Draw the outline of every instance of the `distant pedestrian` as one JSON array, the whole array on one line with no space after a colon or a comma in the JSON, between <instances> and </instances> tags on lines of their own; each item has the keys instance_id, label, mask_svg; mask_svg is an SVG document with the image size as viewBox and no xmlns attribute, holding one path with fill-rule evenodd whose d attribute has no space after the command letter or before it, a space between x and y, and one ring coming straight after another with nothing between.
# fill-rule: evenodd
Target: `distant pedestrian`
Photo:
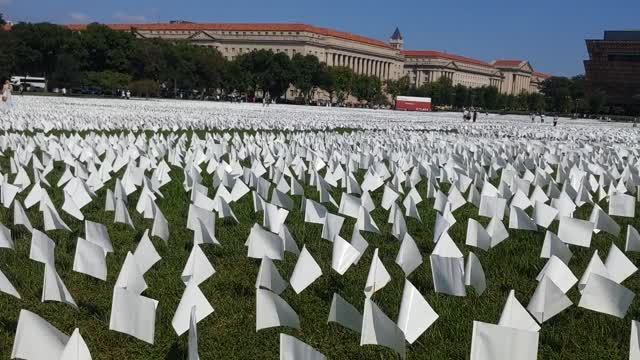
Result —
<instances>
[{"instance_id":1,"label":"distant pedestrian","mask_svg":"<svg viewBox=\"0 0 640 360\"><path fill-rule=\"evenodd\" d=\"M127 89L126 94L126 99L130 99L131 98L131 94L130 90Z\"/></svg>"},{"instance_id":2,"label":"distant pedestrian","mask_svg":"<svg viewBox=\"0 0 640 360\"><path fill-rule=\"evenodd\" d=\"M556 127L558 122L558 114L555 114L553 120L553 126Z\"/></svg>"},{"instance_id":3,"label":"distant pedestrian","mask_svg":"<svg viewBox=\"0 0 640 360\"><path fill-rule=\"evenodd\" d=\"M534 123L535 121L536 116L535 113L531 113L530 116L531 118L531 122Z\"/></svg>"},{"instance_id":4,"label":"distant pedestrian","mask_svg":"<svg viewBox=\"0 0 640 360\"><path fill-rule=\"evenodd\" d=\"M63 87L62 91L62 95L65 96L66 96L67 92L66 88Z\"/></svg>"},{"instance_id":5,"label":"distant pedestrian","mask_svg":"<svg viewBox=\"0 0 640 360\"><path fill-rule=\"evenodd\" d=\"M545 117L545 115L543 114L540 115L541 121L541 123L544 123Z\"/></svg>"},{"instance_id":6,"label":"distant pedestrian","mask_svg":"<svg viewBox=\"0 0 640 360\"><path fill-rule=\"evenodd\" d=\"M477 119L477 114L478 114L477 110L474 110L473 115L473 122L475 123Z\"/></svg>"},{"instance_id":7,"label":"distant pedestrian","mask_svg":"<svg viewBox=\"0 0 640 360\"><path fill-rule=\"evenodd\" d=\"M12 94L13 88L10 81L6 80L3 86L1 99L4 106L2 106L8 110L12 107Z\"/></svg>"}]
</instances>

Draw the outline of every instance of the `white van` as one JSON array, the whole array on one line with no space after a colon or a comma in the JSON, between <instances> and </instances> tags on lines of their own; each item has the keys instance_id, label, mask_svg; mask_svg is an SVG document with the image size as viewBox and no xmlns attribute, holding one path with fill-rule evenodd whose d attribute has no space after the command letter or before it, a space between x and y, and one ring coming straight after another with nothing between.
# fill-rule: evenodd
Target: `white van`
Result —
<instances>
[{"instance_id":1,"label":"white van","mask_svg":"<svg viewBox=\"0 0 640 360\"><path fill-rule=\"evenodd\" d=\"M14 88L14 92L18 90L20 86L24 86L26 91L44 91L46 88L46 80L44 77L22 76L12 76L10 80Z\"/></svg>"}]
</instances>

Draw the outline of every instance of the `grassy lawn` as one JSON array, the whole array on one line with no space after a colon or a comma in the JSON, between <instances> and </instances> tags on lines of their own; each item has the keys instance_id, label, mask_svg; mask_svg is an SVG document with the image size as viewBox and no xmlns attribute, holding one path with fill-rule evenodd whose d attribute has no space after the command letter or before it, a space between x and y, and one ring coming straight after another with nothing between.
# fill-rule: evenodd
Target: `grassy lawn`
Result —
<instances>
[{"instance_id":1,"label":"grassy lawn","mask_svg":"<svg viewBox=\"0 0 640 360\"><path fill-rule=\"evenodd\" d=\"M172 181L160 189L165 197L156 201L170 225L170 238L167 245L160 238L151 238L162 259L144 275L149 287L142 295L158 300L154 346L108 329L113 288L126 254L134 251L145 229L151 229L153 221L144 219L134 210L139 191L129 196L129 212L137 229L113 223L114 213L104 211L106 188L114 189L115 177L122 177L124 168L97 192L97 198L82 210L86 219L106 224L115 252L106 256L109 273L106 283L72 270L76 238L84 236L84 224L60 210L64 199L62 189L55 186L64 170L63 163L56 163L55 169L47 178L53 187L46 189L60 214L72 231L46 232L57 244L55 253L57 270L80 309L56 302L40 302L45 265L29 260L30 234L23 226L13 226L13 210L0 208L0 222L12 230L16 251L0 248L0 267L22 296L22 300L0 293L0 358L9 358L20 309L27 309L41 316L67 335L78 327L95 359L187 359L187 333L178 338L170 324L185 287L180 276L193 245L193 233L185 228L190 195L183 189L183 169L172 167ZM285 221L300 248L305 244L322 268L323 275L298 296L289 286L281 295L299 315L302 329L278 328L255 331L255 281L260 264L260 260L247 258L244 244L254 223L262 223L262 213L254 214L250 193L231 206L240 223L217 219L215 235L222 246L201 246L217 273L199 286L216 311L197 325L200 359L278 359L280 331L292 335L314 347L331 359L396 359L395 352L379 346L359 346L359 334L327 321L333 293L337 293L361 311L364 303L364 288L374 248L380 248L380 257L393 279L387 286L373 295L373 300L393 320L397 319L404 282L402 269L394 262L401 242L391 236L387 212L380 207L383 188L371 194L377 207L371 214L383 234L362 233L370 245L360 262L341 276L331 269L332 244L320 237L323 226L304 223L300 197L294 197L296 206ZM539 257L545 233L509 230L510 238L488 252L464 245L468 218L474 218L486 226L490 219L479 217L475 206L467 204L453 213L458 221L448 232L466 256L471 250L479 257L487 277L488 290L478 298L470 287L466 298L434 293L428 256L435 246L432 241L436 212L431 198L417 205L423 222L407 217L408 232L419 246L425 262L408 277L441 317L408 350L407 359L466 359L470 351L473 320L497 323L509 290L514 289L519 300L526 306L537 285L535 278L547 260ZM628 359L630 321L640 317L639 301L635 300L624 320L576 307L581 295L575 287L567 293L575 305L541 325L539 359ZM596 248L604 261L612 241L623 250L627 224L640 228L640 220L615 217L622 230L618 239L604 233L594 234L591 249L572 247L574 255L569 266L579 279ZM284 279L289 279L298 258L287 252L284 261L274 262ZM26 212L35 228L43 230L42 215L35 206ZM347 217L340 235L350 241L355 220ZM640 278L637 273L622 284L635 292L640 291ZM11 152L7 151L0 159L3 174L8 172ZM577 218L588 219L592 207L584 204L576 213ZM203 170L203 184L210 187L209 195L213 198L212 177ZM317 200L318 194L313 187L305 187L305 197ZM417 187L423 198L426 193L426 178ZM629 258L637 265L640 253L628 253ZM339 204L341 190L336 188L331 194ZM333 214L339 211L332 204L324 204ZM28 193L28 189L16 197L22 202ZM557 232L557 220L549 229ZM602 202L600 206L606 211L608 203Z\"/></svg>"}]
</instances>

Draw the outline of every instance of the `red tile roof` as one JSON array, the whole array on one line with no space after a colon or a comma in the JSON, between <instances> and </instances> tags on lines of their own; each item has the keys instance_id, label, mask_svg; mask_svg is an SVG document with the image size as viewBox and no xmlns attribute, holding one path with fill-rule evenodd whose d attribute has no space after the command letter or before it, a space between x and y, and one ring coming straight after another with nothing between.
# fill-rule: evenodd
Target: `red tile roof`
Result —
<instances>
[{"instance_id":1,"label":"red tile roof","mask_svg":"<svg viewBox=\"0 0 640 360\"><path fill-rule=\"evenodd\" d=\"M533 72L532 75L539 78L546 79L553 77L552 75L542 73L538 72Z\"/></svg>"},{"instance_id":2,"label":"red tile roof","mask_svg":"<svg viewBox=\"0 0 640 360\"><path fill-rule=\"evenodd\" d=\"M439 58L457 61L477 65L488 67L491 67L491 65L484 61L465 57L446 53L434 51L422 51L408 50L406 51L401 51L401 54L406 57L415 57L422 58L420 57L429 58Z\"/></svg>"},{"instance_id":3,"label":"red tile roof","mask_svg":"<svg viewBox=\"0 0 640 360\"><path fill-rule=\"evenodd\" d=\"M518 67L525 61L519 60L497 60L491 63L495 66L498 67Z\"/></svg>"},{"instance_id":4,"label":"red tile roof","mask_svg":"<svg viewBox=\"0 0 640 360\"><path fill-rule=\"evenodd\" d=\"M394 49L390 45L382 41L377 40L354 34L303 24L218 24L212 23L208 24L188 23L177 23L173 24L161 23L153 23L151 24L107 24L111 29L121 31L129 31L133 29L152 31L254 31L308 32L320 35L333 37L351 41L358 42L385 48ZM87 25L75 24L77 25L66 25L67 28L74 31L81 31L86 29Z\"/></svg>"}]
</instances>

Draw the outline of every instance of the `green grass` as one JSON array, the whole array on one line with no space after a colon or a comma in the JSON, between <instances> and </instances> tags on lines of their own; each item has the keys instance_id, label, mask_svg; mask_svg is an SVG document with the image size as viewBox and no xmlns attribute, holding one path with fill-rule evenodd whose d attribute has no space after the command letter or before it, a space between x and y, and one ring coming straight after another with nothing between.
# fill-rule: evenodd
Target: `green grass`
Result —
<instances>
[{"instance_id":1,"label":"green grass","mask_svg":"<svg viewBox=\"0 0 640 360\"><path fill-rule=\"evenodd\" d=\"M0 208L0 221L12 230L16 251L0 248L0 267L21 294L21 300L0 293L0 358L9 358L20 309L31 310L68 335L78 326L94 359L186 359L187 336L178 337L170 324L185 287L179 277L193 246L193 233L185 228L190 196L182 188L183 176L181 168L171 168L173 181L162 188L164 199L159 198L157 203L169 222L171 235L168 244L157 238L151 239L163 259L144 275L149 286L144 295L159 301L156 317L154 346L108 329L113 286L128 251L134 251L145 229L151 229L152 221L143 219L134 209L138 193L129 196L129 210L136 229L113 223L114 213L104 211L105 188L113 188L115 177L100 190L97 198L83 209L86 219L106 224L116 253L107 255L109 275L106 282L72 271L76 238L84 235L83 223L74 219L61 210L63 199L62 189L54 187L65 168L60 162L47 178L53 186L47 190L62 217L72 230L47 232L56 243L56 268L79 306L79 310L61 303L40 301L44 268L42 264L29 260L30 235L23 226L13 226L13 210ZM386 213L379 205L383 193L381 188L372 195L378 208L371 213L383 235L362 233L371 245L359 263L340 276L330 268L332 244L320 238L322 226L303 223L299 197L294 197L296 207L285 221L301 249L304 243L322 268L323 276L298 295L289 287L281 295L299 315L302 329L278 328L255 331L255 282L260 260L247 258L244 244L254 223L262 223L262 213L254 214L250 193L232 206L240 224L217 219L216 236L222 246L207 245L202 247L217 273L199 286L216 311L198 324L199 354L202 359L277 359L279 352L279 332L286 332L314 347L331 359L394 359L398 357L390 350L377 346L359 346L359 335L336 324L327 324L330 302L335 291L361 311L364 303L363 291L374 248L380 248L380 257L393 278L387 286L373 295L373 299L392 320L397 319L404 281L402 269L394 262L401 243L391 236ZM509 290L514 289L519 300L526 306L537 285L535 278L546 262L539 257L545 229L535 232L509 230L510 238L488 252L463 245L469 216L486 225L489 220L478 216L476 208L469 203L454 213L458 222L448 231L465 255L472 250L479 258L487 275L488 290L478 298L470 287L466 298L461 298L434 293L428 256L433 249L432 234L436 213L431 199L418 205L422 223L407 217L408 231L416 241L425 262L408 277L441 317L408 350L408 359L468 359L473 320L497 323ZM540 332L539 359L627 359L631 320L639 317L640 303L635 300L624 320L576 307L580 296L575 287L568 294L575 305L545 323ZM579 279L596 248L605 259L612 240L623 250L627 223L640 228L639 219L615 218L624 230L618 238L602 233L593 236L592 249L574 248L570 268ZM282 276L289 280L297 258L287 252L284 261L275 263ZM27 212L35 228L43 229L42 216L36 206ZM355 221L347 217L340 235L349 241ZM640 290L640 280L637 274L623 283L635 293ZM592 207L585 204L575 216L587 219ZM318 199L316 191L305 186L306 198ZM0 161L3 169L8 169L8 151ZM424 179L417 187L421 194L427 193ZM640 253L627 254L636 264L640 259ZM203 172L205 185L211 186L211 176ZM333 197L339 202L341 190L333 190ZM335 207L325 204L332 213L338 213ZM28 189L17 197L22 202ZM608 206L604 202L599 205L606 211ZM557 231L557 221L550 230Z\"/></svg>"}]
</instances>

